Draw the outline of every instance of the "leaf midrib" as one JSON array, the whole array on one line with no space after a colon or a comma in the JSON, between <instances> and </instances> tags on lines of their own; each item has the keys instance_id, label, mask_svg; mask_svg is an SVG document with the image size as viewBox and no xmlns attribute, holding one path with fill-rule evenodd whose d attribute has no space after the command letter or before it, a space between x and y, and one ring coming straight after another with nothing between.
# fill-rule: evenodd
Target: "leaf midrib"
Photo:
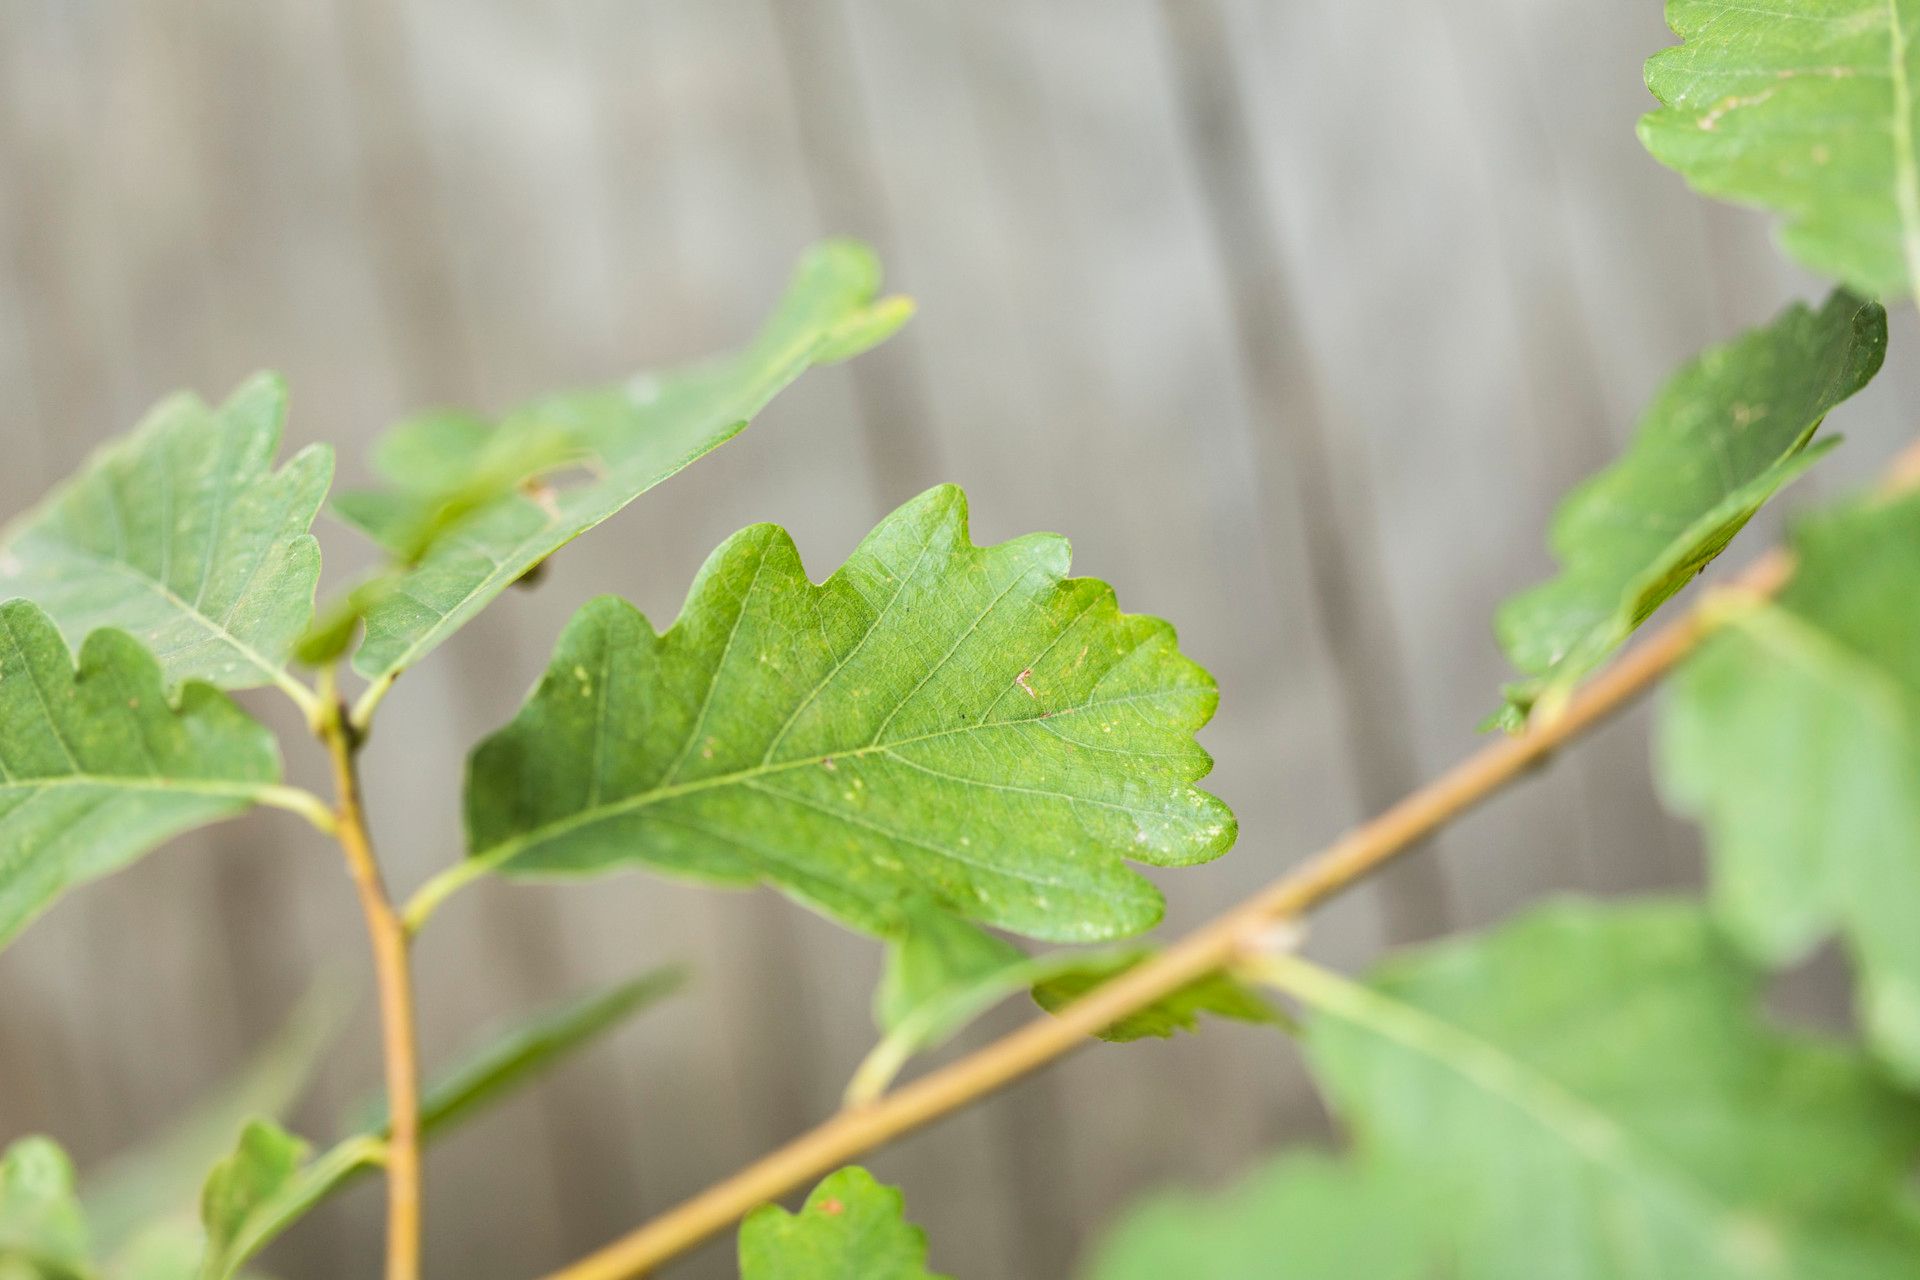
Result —
<instances>
[{"instance_id":1,"label":"leaf midrib","mask_svg":"<svg viewBox=\"0 0 1920 1280\"><path fill-rule=\"evenodd\" d=\"M1628 1186L1655 1189L1675 1212L1705 1213L1725 1224L1741 1211L1656 1152L1650 1152L1634 1134L1608 1114L1499 1045L1417 1007L1289 955L1273 967L1276 983L1308 1004L1389 1041L1445 1069L1486 1096L1516 1107L1590 1164L1602 1168Z\"/></svg>"},{"instance_id":2,"label":"leaf midrib","mask_svg":"<svg viewBox=\"0 0 1920 1280\"><path fill-rule=\"evenodd\" d=\"M270 661L256 649L213 618L185 600L164 583L140 571L130 564L65 539L56 539L58 545L71 554L99 565L148 590L191 618L198 620L211 635L223 641L243 657L267 680L285 690L304 706L312 696L284 670L283 665Z\"/></svg>"},{"instance_id":3,"label":"leaf midrib","mask_svg":"<svg viewBox=\"0 0 1920 1280\"><path fill-rule=\"evenodd\" d=\"M1183 686L1125 695L1019 719L953 726L908 738L877 742L842 751L823 752L770 764L763 763L701 779L650 789L593 807L579 809L555 821L525 831L470 857L477 870L501 866L529 849L608 819L626 815L685 795L751 783L757 779L826 763L888 753L919 743L969 733L1039 724L1088 711L1189 693Z\"/></svg>"},{"instance_id":4,"label":"leaf midrib","mask_svg":"<svg viewBox=\"0 0 1920 1280\"><path fill-rule=\"evenodd\" d=\"M204 796L214 798L254 801L271 790L275 783L224 783L213 780L176 779L160 775L125 775L78 773L37 777L24 777L0 781L0 795L40 792L63 789L104 789ZM4 822L6 815L0 815L0 822Z\"/></svg>"},{"instance_id":5,"label":"leaf midrib","mask_svg":"<svg viewBox=\"0 0 1920 1280\"><path fill-rule=\"evenodd\" d=\"M1885 0L1889 31L1891 74L1894 108L1893 131L1895 179L1894 199L1902 228L1902 244L1907 272L1909 292L1920 291L1920 160L1913 128L1913 89L1908 67L1908 42L1899 7L1900 0Z\"/></svg>"}]
</instances>

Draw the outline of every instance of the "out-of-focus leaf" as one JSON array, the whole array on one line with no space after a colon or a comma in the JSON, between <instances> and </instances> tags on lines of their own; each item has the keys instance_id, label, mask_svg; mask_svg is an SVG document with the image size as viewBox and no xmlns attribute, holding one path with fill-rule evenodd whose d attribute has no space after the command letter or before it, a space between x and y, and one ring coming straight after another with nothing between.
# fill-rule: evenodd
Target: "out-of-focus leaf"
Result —
<instances>
[{"instance_id":1,"label":"out-of-focus leaf","mask_svg":"<svg viewBox=\"0 0 1920 1280\"><path fill-rule=\"evenodd\" d=\"M899 932L889 942L887 964L875 997L875 1020L883 1032L895 1031L917 1010L984 982L990 983L1013 968L1031 960L1020 948L940 909L922 902L905 907Z\"/></svg>"},{"instance_id":2,"label":"out-of-focus leaf","mask_svg":"<svg viewBox=\"0 0 1920 1280\"><path fill-rule=\"evenodd\" d=\"M1774 964L1795 961L1832 931L1844 937L1859 966L1862 1021L1888 1062L1909 1082L1920 1082L1920 754L1920 496L1855 504L1807 522L1795 533L1799 568L1775 607L1759 607L1737 618L1679 673L1664 716L1660 756L1666 789L1676 806L1701 818L1710 834L1716 912L1752 954Z\"/></svg>"},{"instance_id":3,"label":"out-of-focus leaf","mask_svg":"<svg viewBox=\"0 0 1920 1280\"><path fill-rule=\"evenodd\" d=\"M323 979L309 991L270 1040L258 1050L238 1077L226 1083L149 1143L119 1155L84 1178L82 1198L94 1248L102 1256L114 1255L142 1225L167 1214L191 1212L208 1168L232 1146L233 1136L252 1115L282 1116L305 1091L325 1049L335 1039L348 1005L339 985Z\"/></svg>"},{"instance_id":4,"label":"out-of-focus leaf","mask_svg":"<svg viewBox=\"0 0 1920 1280\"><path fill-rule=\"evenodd\" d=\"M200 1280L228 1280L250 1259L355 1173L377 1163L384 1147L378 1139L365 1136L350 1139L309 1161L310 1145L265 1118L248 1122L233 1151L212 1169L202 1195L202 1219L207 1245Z\"/></svg>"},{"instance_id":5,"label":"out-of-focus leaf","mask_svg":"<svg viewBox=\"0 0 1920 1280\"><path fill-rule=\"evenodd\" d=\"M1133 1013L1099 1033L1101 1040L1125 1042L1148 1038L1170 1039L1179 1031L1195 1031L1202 1014L1243 1022L1283 1026L1288 1022L1272 1004L1232 975L1217 973L1197 979ZM1056 1012L1119 974L1140 964L1155 953L1150 948L1133 948L1117 954L1084 957L1081 964L1036 983L1033 989L1034 1000L1047 1011Z\"/></svg>"},{"instance_id":6,"label":"out-of-focus leaf","mask_svg":"<svg viewBox=\"0 0 1920 1280\"><path fill-rule=\"evenodd\" d=\"M898 1190L880 1184L863 1168L847 1167L828 1176L814 1190L799 1213L790 1214L776 1205L763 1205L744 1218L739 1235L740 1280L935 1280L942 1280L926 1270L927 1242L923 1231L904 1220L904 1199Z\"/></svg>"},{"instance_id":7,"label":"out-of-focus leaf","mask_svg":"<svg viewBox=\"0 0 1920 1280\"><path fill-rule=\"evenodd\" d=\"M1485 936L1447 943L1391 962L1363 986L1286 956L1271 960L1276 981L1312 1009L1308 1044L1317 1075L1372 1166L1417 1185L1436 1209L1442 1274L1486 1280L1538 1280L1542 1274L1608 1280L1906 1280L1920 1255L1920 1212L1910 1180L1920 1145L1920 1105L1890 1088L1861 1056L1832 1042L1776 1030L1758 1012L1758 978L1690 905L1663 903L1624 907L1554 904Z\"/></svg>"},{"instance_id":8,"label":"out-of-focus leaf","mask_svg":"<svg viewBox=\"0 0 1920 1280\"><path fill-rule=\"evenodd\" d=\"M1738 0L1668 0L1667 22L1685 42L1648 59L1645 83L1664 106L1642 118L1639 135L1650 152L1706 194L1776 211L1786 216L1783 244L1800 261L1869 295L1891 300L1911 295L1920 284L1920 15L1920 0L1805 0L1755 5Z\"/></svg>"},{"instance_id":9,"label":"out-of-focus leaf","mask_svg":"<svg viewBox=\"0 0 1920 1280\"><path fill-rule=\"evenodd\" d=\"M83 645L77 667L54 623L33 603L18 599L0 604L0 947L66 890L120 868L182 830L240 813L276 783L280 766L272 735L213 687L189 681L170 705L156 661L135 639L117 630L95 631Z\"/></svg>"},{"instance_id":10,"label":"out-of-focus leaf","mask_svg":"<svg viewBox=\"0 0 1920 1280\"><path fill-rule=\"evenodd\" d=\"M575 538L610 517L648 489L730 439L779 391L813 365L850 357L888 336L912 310L902 298L875 299L881 272L870 250L849 241L829 241L806 255L781 306L753 344L735 355L671 373L640 375L616 386L551 397L515 411L497 425L460 414L439 413L404 424L375 456L389 489L342 495L334 509L389 550L406 567L393 590L365 602L365 638L353 664L364 675L383 680L412 665L493 599ZM560 467L584 467L589 479L569 486L550 473Z\"/></svg>"},{"instance_id":11,"label":"out-of-focus leaf","mask_svg":"<svg viewBox=\"0 0 1920 1280\"><path fill-rule=\"evenodd\" d=\"M1184 1192L1158 1195L1128 1211L1101 1242L1086 1273L1089 1280L1370 1280L1437 1280L1457 1273L1434 1267L1432 1209L1417 1186L1394 1174L1317 1154L1291 1152L1224 1191L1207 1197Z\"/></svg>"},{"instance_id":12,"label":"out-of-focus leaf","mask_svg":"<svg viewBox=\"0 0 1920 1280\"><path fill-rule=\"evenodd\" d=\"M29 1137L13 1143L0 1158L0 1275L46 1280L87 1280L92 1275L85 1224L74 1188L74 1170L65 1152L47 1138Z\"/></svg>"},{"instance_id":13,"label":"out-of-focus leaf","mask_svg":"<svg viewBox=\"0 0 1920 1280\"><path fill-rule=\"evenodd\" d=\"M519 1022L477 1047L424 1085L421 1094L421 1129L428 1136L507 1092L623 1024L628 1019L684 986L685 971L668 967L559 1003ZM389 1122L383 1098L370 1105L357 1129L384 1135Z\"/></svg>"},{"instance_id":14,"label":"out-of-focus leaf","mask_svg":"<svg viewBox=\"0 0 1920 1280\"><path fill-rule=\"evenodd\" d=\"M1564 567L1559 577L1508 600L1497 614L1497 631L1511 661L1531 678L1507 688L1507 707L1495 718L1503 727L1518 728L1537 701L1562 697L1721 552L1770 497L1809 466L1821 449L1807 446L1826 413L1865 384L1881 366L1886 344L1885 313L1879 306L1837 291L1818 312L1795 304L1769 324L1701 355L1671 380L1649 408L1625 457L1575 490L1557 513L1550 540Z\"/></svg>"},{"instance_id":15,"label":"out-of-focus leaf","mask_svg":"<svg viewBox=\"0 0 1920 1280\"><path fill-rule=\"evenodd\" d=\"M852 926L886 936L904 904L923 900L995 927L1053 940L1094 940L1142 932L1161 917L1161 894L1124 861L1183 866L1218 856L1236 834L1231 812L1194 784L1212 765L1193 737L1218 700L1212 679L1179 652L1170 625L1117 611L1110 586L1067 577L1066 541L1040 534L981 549L967 539L964 495L951 486L930 491L891 514L823 585L811 584L785 531L757 525L726 541L706 563L674 628L658 636L634 607L611 597L589 603L565 630L544 680L513 723L478 747L469 766L467 821L473 867L518 876L584 875L634 865L727 885L764 881Z\"/></svg>"},{"instance_id":16,"label":"out-of-focus leaf","mask_svg":"<svg viewBox=\"0 0 1920 1280\"><path fill-rule=\"evenodd\" d=\"M243 384L218 411L185 394L161 402L129 438L98 453L75 478L0 536L0 595L32 598L50 614L73 646L104 626L128 631L154 653L169 686L196 679L228 690L278 683L304 704L311 697L283 668L295 642L309 624L320 567L320 550L309 529L331 481L332 454L325 446L309 446L276 472L272 469L286 411L285 388L276 376L261 375Z\"/></svg>"},{"instance_id":17,"label":"out-of-focus leaf","mask_svg":"<svg viewBox=\"0 0 1920 1280\"><path fill-rule=\"evenodd\" d=\"M205 1251L205 1232L190 1216L159 1221L143 1229L114 1254L103 1271L104 1280L198 1280Z\"/></svg>"}]
</instances>

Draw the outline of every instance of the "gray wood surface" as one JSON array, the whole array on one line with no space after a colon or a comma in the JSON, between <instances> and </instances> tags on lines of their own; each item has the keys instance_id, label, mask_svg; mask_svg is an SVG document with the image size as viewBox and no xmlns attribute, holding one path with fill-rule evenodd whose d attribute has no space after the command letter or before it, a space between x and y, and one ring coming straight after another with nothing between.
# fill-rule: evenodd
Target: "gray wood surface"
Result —
<instances>
[{"instance_id":1,"label":"gray wood surface","mask_svg":"<svg viewBox=\"0 0 1920 1280\"><path fill-rule=\"evenodd\" d=\"M254 367L283 369L295 394L290 441L337 440L349 480L383 424L425 402L501 408L522 395L718 349L747 335L802 244L828 230L870 237L923 314L882 352L809 378L751 431L562 556L540 590L509 597L397 688L370 753L372 805L394 880L409 887L458 855L457 790L464 748L510 715L571 607L612 590L670 618L704 553L745 522L782 521L821 574L889 507L938 480L966 484L983 539L1050 527L1074 536L1077 569L1115 581L1126 608L1168 616L1223 687L1213 785L1242 815L1241 845L1217 865L1166 875L1172 928L1198 921L1466 750L1504 672L1487 624L1497 599L1548 570L1540 532L1557 494L1620 447L1643 400L1680 359L1818 286L1779 263L1762 219L1703 204L1638 150L1639 60L1667 41L1655 5L1578 7L1517 0L1359 6L1332 0L846 0L290 1L5 0L0 17L0 511L15 512L171 387L218 396ZM599 1242L826 1114L865 1044L877 950L766 894L717 894L629 876L579 889L480 888L452 904L419 948L429 1061L530 1003L672 959L694 967L694 990L437 1148L431 1158L431 1272L480 1280L528 1275ZM0 1136L48 1129L90 1163L140 1136L234 1067L326 963L366 979L357 915L334 852L288 820L262 814L204 834L70 899L0 958ZM1178 1043L1097 1049L873 1159L933 1234L935 1262L960 1277L1064 1277L1095 1224L1150 1185L1218 1181L1280 1141L1324 1134L1326 1121L1288 1043L1231 1027ZM1698 880L1694 838L1659 810L1636 714L1315 921L1314 950L1352 966L1391 944L1496 919L1540 893L1641 891ZM295 1232L269 1260L289 1280L374 1274L379 1202L362 1190ZM1863 474L1909 430L1917 380L1906 360L1841 415L1852 442L1809 493ZM299 1119L319 1134L376 1073L365 1007ZM324 531L336 570L366 554L337 526ZM726 1244L676 1274L730 1275ZM1837 1008L1831 981L1805 986L1806 1008ZM313 752L295 747L292 772L317 782Z\"/></svg>"}]
</instances>

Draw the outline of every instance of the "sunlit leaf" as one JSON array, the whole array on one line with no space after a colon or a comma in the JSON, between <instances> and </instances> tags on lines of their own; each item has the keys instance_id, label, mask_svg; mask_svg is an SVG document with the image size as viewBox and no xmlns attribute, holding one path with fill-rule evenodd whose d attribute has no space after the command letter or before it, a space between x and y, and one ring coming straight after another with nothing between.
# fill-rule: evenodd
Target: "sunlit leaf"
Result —
<instances>
[{"instance_id":1,"label":"sunlit leaf","mask_svg":"<svg viewBox=\"0 0 1920 1280\"><path fill-rule=\"evenodd\" d=\"M321 556L309 529L331 480L332 454L325 446L310 446L274 472L286 406L285 388L277 378L263 374L246 383L217 411L184 394L162 402L130 437L98 453L76 477L0 536L0 595L32 598L52 615L71 644L78 645L97 628L114 627L135 635L156 655L170 687L194 678L228 690L278 683L302 700L308 696L283 668L311 616Z\"/></svg>"},{"instance_id":2,"label":"sunlit leaf","mask_svg":"<svg viewBox=\"0 0 1920 1280\"><path fill-rule=\"evenodd\" d=\"M554 396L516 410L497 424L459 413L435 413L412 420L381 445L375 460L388 488L340 496L334 508L384 546L405 568L391 589L363 601L366 638L353 662L368 677L388 677L418 661L499 594L569 542L613 515L642 493L733 437L775 394L813 365L851 357L884 338L907 319L912 306L900 298L876 299L881 272L870 250L849 241L831 241L814 248L804 259L784 300L756 341L733 356L668 373L638 375L612 387ZM584 473L584 480L552 473L565 468Z\"/></svg>"},{"instance_id":3,"label":"sunlit leaf","mask_svg":"<svg viewBox=\"0 0 1920 1280\"><path fill-rule=\"evenodd\" d=\"M1856 504L1804 524L1795 535L1800 567L1776 605L1742 615L1679 673L1663 722L1661 758L1667 791L1677 805L1705 822L1713 857L1713 900L1719 914L1751 953L1775 964L1796 960L1832 931L1843 935L1859 966L1862 1021L1889 1061L1909 1081L1920 1082L1920 763L1920 497Z\"/></svg>"},{"instance_id":4,"label":"sunlit leaf","mask_svg":"<svg viewBox=\"0 0 1920 1280\"><path fill-rule=\"evenodd\" d=\"M942 1280L926 1270L927 1242L924 1232L904 1220L904 1200L899 1190L879 1184L861 1167L848 1167L828 1176L814 1190L799 1213L790 1214L776 1205L764 1205L744 1218L739 1235L739 1265L742 1280Z\"/></svg>"},{"instance_id":5,"label":"sunlit leaf","mask_svg":"<svg viewBox=\"0 0 1920 1280\"><path fill-rule=\"evenodd\" d=\"M182 830L239 813L276 782L279 768L276 748L269 733L206 683L188 682L170 705L158 665L136 640L120 631L94 631L82 648L77 667L54 623L32 603L16 600L0 604L0 946L69 888L115 870Z\"/></svg>"},{"instance_id":6,"label":"sunlit leaf","mask_svg":"<svg viewBox=\"0 0 1920 1280\"><path fill-rule=\"evenodd\" d=\"M1562 696L1722 551L1761 506L1814 460L1821 448L1807 446L1826 413L1865 384L1880 367L1887 342L1882 308L1839 291L1819 311L1792 305L1769 325L1704 353L1668 382L1647 412L1625 457L1575 490L1556 515L1551 543L1563 566L1560 577L1506 601L1496 618L1500 639L1514 665L1533 678L1507 688L1508 706L1497 720L1517 728L1537 701Z\"/></svg>"},{"instance_id":7,"label":"sunlit leaf","mask_svg":"<svg viewBox=\"0 0 1920 1280\"><path fill-rule=\"evenodd\" d=\"M566 629L545 678L515 722L480 746L470 763L466 810L473 865L519 876L583 875L631 865L728 885L766 881L854 927L888 935L903 904L923 900L989 925L1056 941L1096 940L1141 932L1161 917L1161 894L1124 860L1183 866L1218 856L1236 833L1226 806L1192 785L1212 764L1191 736L1212 715L1217 695L1208 675L1181 654L1166 622L1119 613L1110 587L1092 579L1068 579L1065 539L1040 534L981 549L967 540L964 496L941 487L891 514L823 585L809 583L791 539L775 526L755 526L728 540L706 563L675 626L660 636L633 607L610 597L588 604Z\"/></svg>"},{"instance_id":8,"label":"sunlit leaf","mask_svg":"<svg viewBox=\"0 0 1920 1280\"><path fill-rule=\"evenodd\" d=\"M1692 907L1666 903L1623 907L1555 904L1485 936L1447 943L1391 961L1365 986L1284 956L1274 969L1280 985L1308 1005L1310 1059L1369 1166L1414 1183L1437 1212L1439 1274L1486 1280L1538 1280L1545 1273L1588 1280L1893 1280L1911 1276L1920 1250L1920 1209L1910 1179L1920 1147L1920 1104L1893 1091L1862 1057L1836 1043L1776 1029L1759 1011L1759 980Z\"/></svg>"},{"instance_id":9,"label":"sunlit leaf","mask_svg":"<svg viewBox=\"0 0 1920 1280\"><path fill-rule=\"evenodd\" d=\"M1800 261L1867 294L1891 300L1912 294L1920 283L1920 17L1920 0L1788 0L1775 4L1749 4L1739 0L1669 0L1666 19L1684 43L1647 61L1646 84L1664 106L1641 120L1640 137L1656 159L1676 169L1701 192L1784 214L1784 245Z\"/></svg>"}]
</instances>

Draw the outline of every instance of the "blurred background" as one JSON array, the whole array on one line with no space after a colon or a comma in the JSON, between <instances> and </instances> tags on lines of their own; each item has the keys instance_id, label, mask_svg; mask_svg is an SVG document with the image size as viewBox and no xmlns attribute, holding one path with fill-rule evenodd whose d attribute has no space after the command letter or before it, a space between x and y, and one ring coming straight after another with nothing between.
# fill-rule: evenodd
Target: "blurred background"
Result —
<instances>
[{"instance_id":1,"label":"blurred background","mask_svg":"<svg viewBox=\"0 0 1920 1280\"><path fill-rule=\"evenodd\" d=\"M398 414L433 402L500 410L531 394L693 357L746 339L805 243L829 231L870 238L922 315L879 353L808 377L744 435L561 556L537 592L515 592L398 686L368 755L373 813L393 881L404 892L460 854L458 787L465 748L509 717L577 603L614 590L668 621L707 550L745 522L783 522L822 577L887 509L939 480L965 484L981 541L1045 527L1072 535L1078 571L1113 580L1127 609L1166 615L1222 686L1211 786L1241 814L1241 844L1215 865L1164 875L1171 929L1198 922L1468 750L1506 672L1489 632L1495 602L1550 571L1542 530L1559 494L1618 450L1652 389L1684 358L1817 288L1780 263L1763 219L1699 201L1635 143L1642 58L1669 41L1655 4L1566 6L1518 0L1360 6L1335 0L680 0L304 2L6 0L0 26L0 511L12 516L173 387L217 398L259 366L291 378L290 443L338 441L345 481L365 479L365 446ZM827 1114L873 1033L867 1009L880 951L767 893L715 893L631 875L570 888L482 887L449 905L418 949L429 1063L521 1008L670 960L693 968L691 990L435 1148L429 1163L432 1274L522 1278L594 1246ZM0 1136L53 1132L87 1165L143 1136L241 1063L330 960L365 987L361 925L336 852L289 818L261 813L194 838L69 899L0 957ZM1156 1184L1213 1185L1283 1141L1324 1139L1329 1124L1288 1043L1270 1030L1217 1026L1175 1043L1097 1048L870 1161L930 1231L936 1268L964 1277L1064 1277L1101 1221ZM1628 717L1314 922L1313 951L1353 968L1393 945L1488 922L1542 893L1649 891L1698 881L1694 835L1664 815L1648 780L1645 711ZM374 1274L380 1197L365 1187L294 1232L267 1260L287 1280ZM1853 440L1798 496L1864 475L1912 429L1916 361L1904 358L1832 423ZM367 1000L297 1121L322 1138L378 1072ZM1844 1017L1833 974L1815 970L1790 996L1804 1014ZM325 524L333 583L367 556L348 530ZM731 1244L717 1244L674 1274L731 1275ZM316 753L294 741L292 772L318 782ZM1920 334L1900 315L1893 344L1910 357ZM962 1044L1026 1015L1009 1008Z\"/></svg>"}]
</instances>

